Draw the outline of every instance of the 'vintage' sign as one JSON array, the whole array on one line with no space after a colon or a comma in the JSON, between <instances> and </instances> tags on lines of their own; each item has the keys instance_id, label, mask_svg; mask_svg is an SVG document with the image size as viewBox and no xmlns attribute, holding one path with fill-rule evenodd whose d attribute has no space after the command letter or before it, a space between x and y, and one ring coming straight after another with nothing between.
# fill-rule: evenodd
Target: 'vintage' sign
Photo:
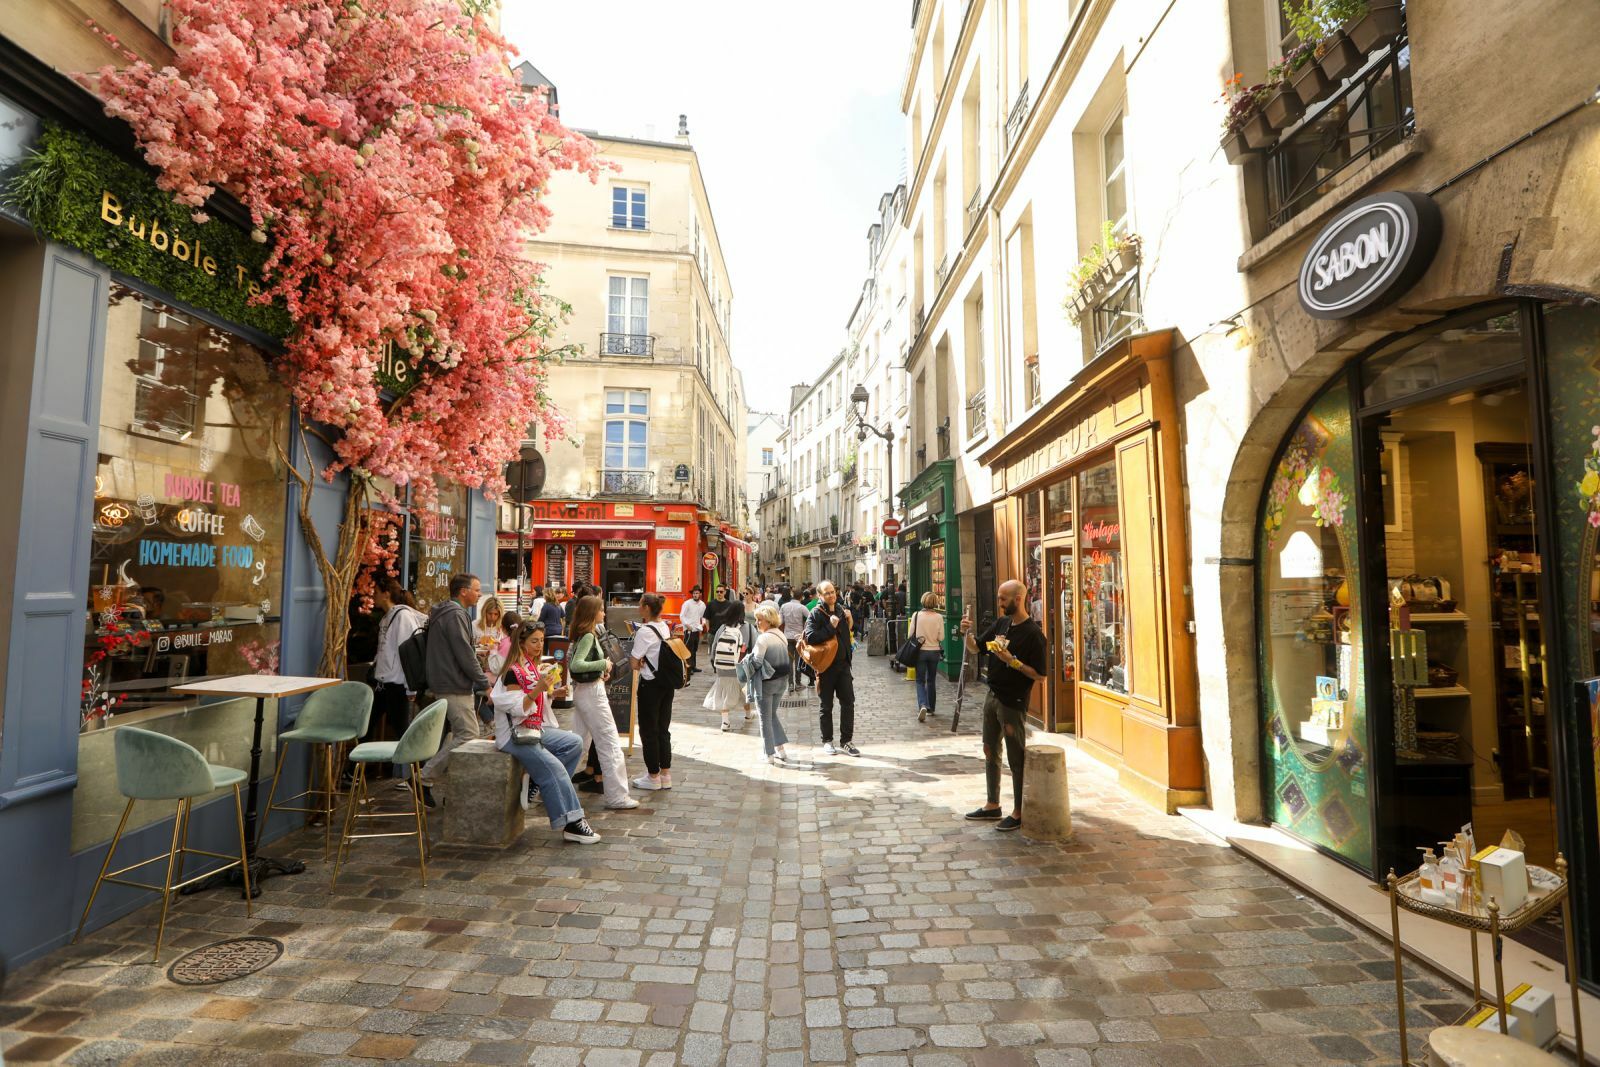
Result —
<instances>
[{"instance_id":1,"label":"'vintage' sign","mask_svg":"<svg viewBox=\"0 0 1600 1067\"><path fill-rule=\"evenodd\" d=\"M1351 318L1390 304L1418 281L1430 265L1439 245L1443 220L1436 202L1424 194L1409 192L1387 192L1365 198L1344 209L1320 232L1304 260L1299 276L1298 291L1301 305L1311 316L1324 319Z\"/></svg>"}]
</instances>

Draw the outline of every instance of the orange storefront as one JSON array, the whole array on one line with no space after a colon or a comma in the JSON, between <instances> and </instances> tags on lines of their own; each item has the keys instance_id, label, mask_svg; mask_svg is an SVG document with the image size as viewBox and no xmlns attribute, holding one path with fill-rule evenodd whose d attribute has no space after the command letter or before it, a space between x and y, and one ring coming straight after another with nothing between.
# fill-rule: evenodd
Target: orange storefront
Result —
<instances>
[{"instance_id":1,"label":"orange storefront","mask_svg":"<svg viewBox=\"0 0 1600 1067\"><path fill-rule=\"evenodd\" d=\"M1188 574L1177 423L1171 368L1171 330L1130 337L1083 367L1068 386L981 455L994 477L998 579L1014 578L1026 584L1030 614L1040 620L1050 644L1050 680L1034 690L1031 717L1044 729L1075 734L1081 750L1117 768L1121 781L1137 796L1166 811L1204 800L1193 644L1185 579Z\"/></svg>"},{"instance_id":2,"label":"orange storefront","mask_svg":"<svg viewBox=\"0 0 1600 1067\"><path fill-rule=\"evenodd\" d=\"M668 612L675 613L691 587L701 582L701 561L706 548L699 512L691 506L591 501L540 500L528 505L529 517L521 539L526 573L532 585L558 585L567 590L579 583L599 587L610 602L634 602L647 591L665 596ZM498 537L501 576L517 574L518 533L501 531Z\"/></svg>"}]
</instances>

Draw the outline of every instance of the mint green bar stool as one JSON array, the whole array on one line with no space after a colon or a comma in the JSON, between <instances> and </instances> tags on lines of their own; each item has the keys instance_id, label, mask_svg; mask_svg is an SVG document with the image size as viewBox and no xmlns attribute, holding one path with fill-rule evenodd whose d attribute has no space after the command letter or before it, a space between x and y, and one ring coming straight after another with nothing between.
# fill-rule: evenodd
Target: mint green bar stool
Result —
<instances>
[{"instance_id":1,"label":"mint green bar stool","mask_svg":"<svg viewBox=\"0 0 1600 1067\"><path fill-rule=\"evenodd\" d=\"M275 810L323 815L325 860L331 844L331 829L339 793L335 775L337 750L341 745L356 741L367 732L374 695L370 687L362 682L346 681L338 685L314 691L304 705L293 727L279 734L277 759L265 813L260 821L255 844L257 849L271 813ZM273 801L288 749L285 742L313 745L313 762L320 756L322 788L317 788L314 774L306 790L278 802ZM304 798L312 798L310 806L291 806Z\"/></svg>"},{"instance_id":2,"label":"mint green bar stool","mask_svg":"<svg viewBox=\"0 0 1600 1067\"><path fill-rule=\"evenodd\" d=\"M426 886L426 862L429 852L426 811L422 793L420 765L439 751L445 726L446 702L438 699L416 716L398 741L361 743L351 750L349 757L354 767L340 844L335 856L332 885L336 885L340 865L350 842L357 839L413 836L417 837L422 885ZM366 766L381 763L405 764L412 770L406 781L413 805L410 811L361 811L367 800ZM364 820L395 819L414 819L414 829L359 834L351 832Z\"/></svg>"},{"instance_id":3,"label":"mint green bar stool","mask_svg":"<svg viewBox=\"0 0 1600 1067\"><path fill-rule=\"evenodd\" d=\"M129 798L73 939L74 943L79 939L102 883L107 882L152 890L163 895L153 961L158 963L172 892L238 865L242 871L247 917L251 914L251 892L240 785L249 777L245 771L208 763L200 751L176 738L130 726L116 728L114 739L115 769L119 793ZM171 848L167 852L114 871L108 870L135 803L139 800L176 800L177 808ZM187 847L189 821L194 799L231 785L234 794L239 844L238 857ZM183 857L188 854L212 857L230 861L215 870L183 880ZM166 859L164 883L156 885L121 878L128 872Z\"/></svg>"}]
</instances>

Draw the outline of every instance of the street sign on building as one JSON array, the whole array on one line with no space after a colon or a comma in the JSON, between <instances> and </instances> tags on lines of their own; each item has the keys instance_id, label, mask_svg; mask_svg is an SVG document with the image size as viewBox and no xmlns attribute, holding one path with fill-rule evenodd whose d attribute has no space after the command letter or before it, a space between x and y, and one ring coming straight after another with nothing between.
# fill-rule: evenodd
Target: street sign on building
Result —
<instances>
[{"instance_id":1,"label":"street sign on building","mask_svg":"<svg viewBox=\"0 0 1600 1067\"><path fill-rule=\"evenodd\" d=\"M718 562L718 557L715 553L707 552L702 556L702 563L705 570L714 570Z\"/></svg>"},{"instance_id":2,"label":"street sign on building","mask_svg":"<svg viewBox=\"0 0 1600 1067\"><path fill-rule=\"evenodd\" d=\"M688 465L680 463L675 466L674 471L674 482L685 483L690 482L690 469Z\"/></svg>"},{"instance_id":3,"label":"street sign on building","mask_svg":"<svg viewBox=\"0 0 1600 1067\"><path fill-rule=\"evenodd\" d=\"M901 527L900 521L895 518L891 517L884 520L881 527L883 535L889 537L894 537L899 534Z\"/></svg>"}]
</instances>

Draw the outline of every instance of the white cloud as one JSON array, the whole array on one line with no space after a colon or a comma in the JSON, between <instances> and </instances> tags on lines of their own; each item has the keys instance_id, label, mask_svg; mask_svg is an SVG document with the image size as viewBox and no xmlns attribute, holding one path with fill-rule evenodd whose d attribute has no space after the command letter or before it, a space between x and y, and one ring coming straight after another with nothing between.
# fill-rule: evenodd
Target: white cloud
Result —
<instances>
[{"instance_id":1,"label":"white cloud","mask_svg":"<svg viewBox=\"0 0 1600 1067\"><path fill-rule=\"evenodd\" d=\"M536 0L506 0L502 29L515 46L558 87L567 124L619 135L672 137L680 113L687 114L692 141L699 155L734 289L733 348L752 410L786 408L788 386L824 366L843 344L846 320L867 274L866 232L874 219L879 196L900 181L905 146L897 95L909 42L910 5L899 0L821 0L804 6L712 0L610 0L606 3L545 4Z\"/></svg>"}]
</instances>

